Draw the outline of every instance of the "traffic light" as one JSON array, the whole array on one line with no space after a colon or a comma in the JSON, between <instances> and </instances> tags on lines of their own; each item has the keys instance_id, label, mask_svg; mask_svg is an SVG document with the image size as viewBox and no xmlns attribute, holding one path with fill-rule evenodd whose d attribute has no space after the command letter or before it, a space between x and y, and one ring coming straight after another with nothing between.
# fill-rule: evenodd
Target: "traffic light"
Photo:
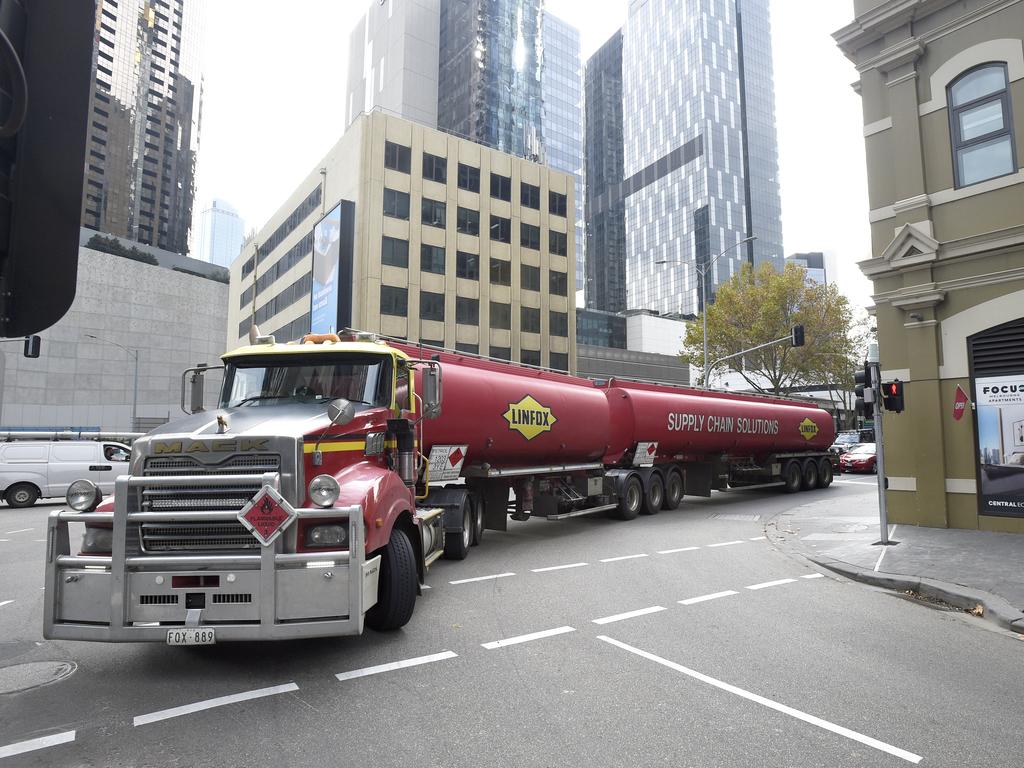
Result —
<instances>
[{"instance_id":1,"label":"traffic light","mask_svg":"<svg viewBox=\"0 0 1024 768\"><path fill-rule=\"evenodd\" d=\"M856 397L855 410L858 415L868 420L874 420L874 391L872 387L871 368L871 364L865 361L863 370L855 372L855 391Z\"/></svg>"},{"instance_id":2,"label":"traffic light","mask_svg":"<svg viewBox=\"0 0 1024 768\"><path fill-rule=\"evenodd\" d=\"M797 325L792 327L791 337L792 347L803 347L805 343L804 325Z\"/></svg>"},{"instance_id":3,"label":"traffic light","mask_svg":"<svg viewBox=\"0 0 1024 768\"><path fill-rule=\"evenodd\" d=\"M883 403L885 410L895 413L901 413L904 409L904 398L903 383L899 379L894 381L885 383L882 387Z\"/></svg>"},{"instance_id":4,"label":"traffic light","mask_svg":"<svg viewBox=\"0 0 1024 768\"><path fill-rule=\"evenodd\" d=\"M25 358L37 358L40 356L41 338L37 335L25 336L23 353Z\"/></svg>"},{"instance_id":5,"label":"traffic light","mask_svg":"<svg viewBox=\"0 0 1024 768\"><path fill-rule=\"evenodd\" d=\"M92 56L97 22L96 3L59 0L24 0L5 4L0 19L0 101L3 105L0 129L0 179L4 180L0 192L0 337L14 338L34 334L55 324L68 311L75 294L93 63Z\"/></svg>"}]
</instances>

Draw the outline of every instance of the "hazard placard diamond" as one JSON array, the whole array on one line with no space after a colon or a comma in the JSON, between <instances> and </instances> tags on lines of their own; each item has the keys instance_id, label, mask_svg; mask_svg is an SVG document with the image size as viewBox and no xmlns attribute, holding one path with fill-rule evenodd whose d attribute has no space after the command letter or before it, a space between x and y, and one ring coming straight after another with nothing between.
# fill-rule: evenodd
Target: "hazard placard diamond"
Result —
<instances>
[{"instance_id":1,"label":"hazard placard diamond","mask_svg":"<svg viewBox=\"0 0 1024 768\"><path fill-rule=\"evenodd\" d=\"M296 510L271 486L264 486L238 513L239 520L263 546L269 546L291 523L296 517Z\"/></svg>"}]
</instances>

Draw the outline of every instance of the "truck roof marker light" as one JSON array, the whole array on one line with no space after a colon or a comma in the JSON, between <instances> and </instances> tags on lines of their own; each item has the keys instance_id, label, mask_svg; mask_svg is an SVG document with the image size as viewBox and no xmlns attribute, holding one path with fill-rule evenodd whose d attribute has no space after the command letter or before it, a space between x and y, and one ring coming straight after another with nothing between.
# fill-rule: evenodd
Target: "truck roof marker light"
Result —
<instances>
[{"instance_id":1,"label":"truck roof marker light","mask_svg":"<svg viewBox=\"0 0 1024 768\"><path fill-rule=\"evenodd\" d=\"M311 333L303 336L301 340L301 344L321 344L327 342L339 343L341 339L338 334L334 333L315 334Z\"/></svg>"}]
</instances>

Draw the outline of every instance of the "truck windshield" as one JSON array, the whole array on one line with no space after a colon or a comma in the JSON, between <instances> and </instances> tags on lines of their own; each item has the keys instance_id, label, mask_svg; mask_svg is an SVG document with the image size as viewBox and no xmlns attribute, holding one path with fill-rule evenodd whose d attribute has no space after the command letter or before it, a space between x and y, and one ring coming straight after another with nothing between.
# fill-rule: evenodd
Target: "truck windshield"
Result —
<instances>
[{"instance_id":1,"label":"truck windshield","mask_svg":"<svg viewBox=\"0 0 1024 768\"><path fill-rule=\"evenodd\" d=\"M263 406L292 402L312 403L344 398L359 406L376 407L391 407L391 366L389 357L382 355L358 355L334 356L328 359L296 355L285 359L243 361L227 364L220 407Z\"/></svg>"}]
</instances>

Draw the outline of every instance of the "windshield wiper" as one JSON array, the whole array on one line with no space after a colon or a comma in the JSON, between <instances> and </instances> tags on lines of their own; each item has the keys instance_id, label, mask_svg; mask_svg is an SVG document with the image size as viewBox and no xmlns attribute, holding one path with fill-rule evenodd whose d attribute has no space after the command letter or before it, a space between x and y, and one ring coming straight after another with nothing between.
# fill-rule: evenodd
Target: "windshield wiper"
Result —
<instances>
[{"instance_id":1,"label":"windshield wiper","mask_svg":"<svg viewBox=\"0 0 1024 768\"><path fill-rule=\"evenodd\" d=\"M264 400L291 399L291 395L253 395L242 400L231 407L238 407L253 402Z\"/></svg>"}]
</instances>

